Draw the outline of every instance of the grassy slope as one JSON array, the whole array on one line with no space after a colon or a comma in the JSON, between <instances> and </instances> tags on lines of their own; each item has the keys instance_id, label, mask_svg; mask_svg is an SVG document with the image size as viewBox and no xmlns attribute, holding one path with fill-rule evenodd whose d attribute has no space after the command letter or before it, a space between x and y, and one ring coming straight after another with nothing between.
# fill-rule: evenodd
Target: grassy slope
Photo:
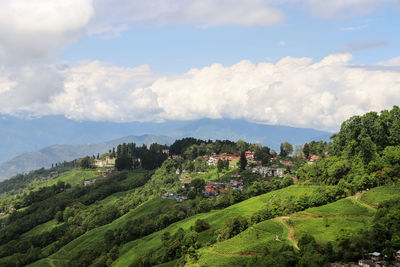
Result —
<instances>
[{"instance_id":1,"label":"grassy slope","mask_svg":"<svg viewBox=\"0 0 400 267\"><path fill-rule=\"evenodd\" d=\"M296 238L306 232L314 235L317 241L323 243L334 240L339 232L343 229L353 231L362 228L368 227L374 212L358 201L359 200L376 206L380 201L398 196L398 188L386 186L373 189L363 194L359 199L351 198L344 199L321 207L311 208L294 216L311 216L300 218L291 218L296 229L295 234ZM213 228L220 228L227 218L241 215L249 218L253 212L260 209L268 202L278 198L284 198L305 193L312 193L318 186L293 186L252 198L222 210L216 210L206 213L197 215L176 223L163 230L129 243L122 247L120 256L113 266L127 266L136 257L142 255L151 248L158 250L161 246L161 234L166 231L173 233L181 227L186 230L192 226L196 220L200 218L208 220ZM217 266L236 265L247 261L251 255L259 255L266 245L271 246L278 242L274 240L277 234L282 242L287 242L288 230L276 218L253 226L239 235L229 240L204 248L199 251L200 256L199 263L206 266ZM154 199L143 204L110 224L92 230L68 244L59 251L48 258L33 264L37 266L45 266L50 263L50 259L58 259L69 258L82 249L97 245L102 241L104 233L109 229L115 229L120 227L130 220L146 215L168 203L161 199ZM102 201L104 205L115 203L125 192L113 195ZM61 266L66 263L58 260L53 260L54 265ZM201 239L207 240L207 230L201 234ZM328 216L327 220L321 216Z\"/></svg>"},{"instance_id":2,"label":"grassy slope","mask_svg":"<svg viewBox=\"0 0 400 267\"><path fill-rule=\"evenodd\" d=\"M21 235L21 238L32 237L40 234L47 231L50 231L57 226L58 226L62 225L60 224L54 219L39 225L35 227L29 231Z\"/></svg>"},{"instance_id":3,"label":"grassy slope","mask_svg":"<svg viewBox=\"0 0 400 267\"><path fill-rule=\"evenodd\" d=\"M107 230L112 229L116 229L121 227L131 220L146 216L165 205L169 205L170 202L175 202L174 200L162 199L154 199L146 202L139 206L135 209L122 216L111 223L103 226L101 226L89 231L88 232L72 241L55 253L48 258L44 259L32 264L32 266L49 266L45 263L49 263L51 259L60 259L71 258L76 255L77 255L79 251L87 248L94 247L101 245L104 241L104 234ZM113 195L108 198L108 203L112 202L116 197ZM59 263L57 261L55 264ZM107 202L106 200L102 200Z\"/></svg>"},{"instance_id":4,"label":"grassy slope","mask_svg":"<svg viewBox=\"0 0 400 267\"><path fill-rule=\"evenodd\" d=\"M255 197L231 206L222 210L215 210L208 213L204 213L196 215L179 222L173 224L161 231L157 232L145 237L126 244L121 250L120 256L113 265L116 266L128 266L130 262L132 262L135 257L143 255L151 248L156 249L161 247L161 235L166 231L173 233L180 228L187 230L193 225L197 219L206 219L213 228L220 228L227 218L241 215L248 218L256 211L260 209L268 202L277 199L281 199L305 193L313 194L311 193L319 187L317 186L290 186L290 187ZM202 235L207 234L205 231Z\"/></svg>"},{"instance_id":5,"label":"grassy slope","mask_svg":"<svg viewBox=\"0 0 400 267\"><path fill-rule=\"evenodd\" d=\"M351 198L347 198L319 207L311 208L297 214L302 215L306 215L329 216L350 216L354 215L361 216L374 216L374 211L364 206L359 202L355 201Z\"/></svg>"},{"instance_id":6,"label":"grassy slope","mask_svg":"<svg viewBox=\"0 0 400 267\"><path fill-rule=\"evenodd\" d=\"M55 184L60 181L74 185L78 184L85 180L89 180L99 176L101 175L101 171L95 170L88 170L76 169L71 171L64 173L59 176L40 184L40 186L49 186Z\"/></svg>"},{"instance_id":7,"label":"grassy slope","mask_svg":"<svg viewBox=\"0 0 400 267\"><path fill-rule=\"evenodd\" d=\"M400 197L400 186L398 183L397 185L383 186L374 188L368 191L361 196L360 200L367 203L372 206L376 207L382 202L386 200L390 200L391 199Z\"/></svg>"},{"instance_id":8,"label":"grassy slope","mask_svg":"<svg viewBox=\"0 0 400 267\"><path fill-rule=\"evenodd\" d=\"M318 242L324 243L335 240L340 231L347 231L354 232L360 229L366 229L372 221L374 213L375 213L372 207L377 206L383 201L400 196L399 191L400 187L398 186L385 186L374 188L364 193L358 197L352 197L340 200L336 202L320 207L308 209L303 213L299 214L310 214L320 216L329 216L326 218L290 218L294 223L296 239L305 233L310 233L315 237Z\"/></svg>"},{"instance_id":9,"label":"grassy slope","mask_svg":"<svg viewBox=\"0 0 400 267\"><path fill-rule=\"evenodd\" d=\"M242 233L230 239L223 242L217 243L213 246L200 249L198 262L194 264L188 264L188 266L226 266L243 265L249 260L249 256L259 255L266 246L270 247L280 243L274 239L277 234L281 242L288 242L289 229L279 222L279 219L288 222L289 218L293 226L294 234L294 238L298 239L302 235L306 233L313 235L318 243L325 243L335 240L341 231L348 231L352 232L369 227L375 212L369 205L378 205L381 201L393 198L399 195L398 187L388 186L373 189L361 195L361 197L351 197L319 207L307 209L306 211L297 213L291 216L287 216L259 223L251 227ZM264 232L256 230L264 228ZM363 198L363 202L358 201Z\"/></svg>"},{"instance_id":10,"label":"grassy slope","mask_svg":"<svg viewBox=\"0 0 400 267\"><path fill-rule=\"evenodd\" d=\"M200 249L199 254L199 260L197 264L204 266L229 266L246 264L247 260L252 256L262 255L266 246L271 247L279 245L283 242L288 243L287 239L284 237L288 235L288 230L280 222L275 219L271 220L268 220L252 226L242 233L226 241L217 243L213 246ZM277 235L280 241L275 240Z\"/></svg>"}]
</instances>

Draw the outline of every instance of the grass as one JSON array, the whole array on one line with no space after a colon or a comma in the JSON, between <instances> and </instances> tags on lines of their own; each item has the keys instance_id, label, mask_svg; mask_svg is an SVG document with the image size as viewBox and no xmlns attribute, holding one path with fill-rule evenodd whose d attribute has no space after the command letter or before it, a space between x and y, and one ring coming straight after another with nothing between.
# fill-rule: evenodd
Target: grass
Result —
<instances>
[{"instance_id":1,"label":"grass","mask_svg":"<svg viewBox=\"0 0 400 267\"><path fill-rule=\"evenodd\" d=\"M56 184L60 181L61 182L70 183L68 184L74 185L78 184L84 181L85 180L90 180L95 178L101 175L101 171L97 170L90 170L86 169L82 170L83 169L76 169L69 172L64 173L57 177L48 181L41 185L49 186L55 184Z\"/></svg>"},{"instance_id":2,"label":"grass","mask_svg":"<svg viewBox=\"0 0 400 267\"><path fill-rule=\"evenodd\" d=\"M302 235L307 234L311 234L315 238L318 243L324 244L335 241L342 231L347 231L353 233L361 229L367 229L372 222L372 218L364 217L339 217L337 218L291 218L293 225L295 228L295 238L298 240Z\"/></svg>"},{"instance_id":3,"label":"grass","mask_svg":"<svg viewBox=\"0 0 400 267\"><path fill-rule=\"evenodd\" d=\"M208 213L204 213L196 215L171 225L165 229L154 233L143 238L129 242L122 247L120 251L120 257L114 262L113 266L127 266L137 257L145 254L150 249L158 250L161 246L161 235L165 232L175 233L180 227L187 231L193 225L197 219L205 219L209 222L211 226L217 229L221 227L227 218L241 215L248 218L256 211L264 207L266 203L279 199L283 199L292 196L305 193L312 194L320 186L292 186L255 197L231 206L222 210L214 210ZM241 259L243 256L239 256ZM243 260L239 259L237 260L241 261Z\"/></svg>"},{"instance_id":4,"label":"grass","mask_svg":"<svg viewBox=\"0 0 400 267\"><path fill-rule=\"evenodd\" d=\"M276 220L269 220L257 224L250 227L245 231L234 237L223 242L215 243L217 244L209 248L217 253L224 254L228 254L232 255L237 254L237 255L244 254L258 255L262 254L267 246L271 247L281 243L275 240L277 235L281 241L285 242L285 238L288 233L288 229L284 227L281 223Z\"/></svg>"},{"instance_id":5,"label":"grass","mask_svg":"<svg viewBox=\"0 0 400 267\"><path fill-rule=\"evenodd\" d=\"M208 171L203 173L199 173L193 172L186 175L189 175L192 179L197 178L200 178L206 181L213 181L217 180L226 175L229 175L237 171L237 169L233 168L231 168L228 170L223 169L221 172L218 172L218 169L215 167ZM181 174L181 179L187 180L190 181L191 179L189 179L185 178L185 174Z\"/></svg>"},{"instance_id":6,"label":"grass","mask_svg":"<svg viewBox=\"0 0 400 267\"><path fill-rule=\"evenodd\" d=\"M353 215L360 216L373 216L374 212L361 204L355 201L350 198L346 198L323 206L311 208L297 214L304 215L308 215L306 214L321 216L349 216Z\"/></svg>"},{"instance_id":7,"label":"grass","mask_svg":"<svg viewBox=\"0 0 400 267\"><path fill-rule=\"evenodd\" d=\"M155 200L150 200L137 207L137 208L122 216L111 223L103 226L98 227L73 240L54 254L49 257L53 259L67 258L71 258L79 253L78 252L84 249L97 246L101 246L104 241L104 234L107 230L112 229L116 229L121 227L131 220L146 216L150 214L158 209L162 209L163 205L169 205L170 202L175 202L174 200L160 199L153 199Z\"/></svg>"},{"instance_id":8,"label":"grass","mask_svg":"<svg viewBox=\"0 0 400 267\"><path fill-rule=\"evenodd\" d=\"M362 194L361 199L361 201L365 202L372 206L377 207L381 202L392 199L400 197L400 185L396 183L396 185L383 186L374 188Z\"/></svg>"},{"instance_id":9,"label":"grass","mask_svg":"<svg viewBox=\"0 0 400 267\"><path fill-rule=\"evenodd\" d=\"M47 222L39 225L35 227L29 231L21 235L21 238L24 238L33 237L33 236L42 234L43 232L50 231L57 226L58 226L62 225L60 224L54 219L52 220Z\"/></svg>"}]
</instances>

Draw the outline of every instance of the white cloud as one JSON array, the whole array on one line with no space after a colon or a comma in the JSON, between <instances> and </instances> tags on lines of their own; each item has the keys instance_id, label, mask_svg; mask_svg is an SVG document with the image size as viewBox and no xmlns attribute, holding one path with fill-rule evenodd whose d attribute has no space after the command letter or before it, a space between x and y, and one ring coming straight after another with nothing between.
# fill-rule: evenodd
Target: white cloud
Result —
<instances>
[{"instance_id":1,"label":"white cloud","mask_svg":"<svg viewBox=\"0 0 400 267\"><path fill-rule=\"evenodd\" d=\"M2 0L0 3L0 59L9 63L16 63L25 62L34 59L40 59L47 56L56 49L69 43L77 37L88 23L94 13L91 0L74 0L64 1L42 0Z\"/></svg>"},{"instance_id":2,"label":"white cloud","mask_svg":"<svg viewBox=\"0 0 400 267\"><path fill-rule=\"evenodd\" d=\"M72 0L64 1L42 0L1 0L0 6L0 111L5 112L11 112L38 105L48 102L52 96L63 91L63 76L56 67L49 63L53 54L56 50L69 44L81 36L94 13L91 0Z\"/></svg>"},{"instance_id":3,"label":"white cloud","mask_svg":"<svg viewBox=\"0 0 400 267\"><path fill-rule=\"evenodd\" d=\"M114 120L118 121L131 120L154 120L159 112L159 108L156 101L157 95L147 87L158 77L152 73L148 65L145 65L134 68L123 68L96 61L82 62L77 66L64 70L63 73L66 77L64 86L66 91L52 98L51 103L41 110L47 113L65 114L68 117L73 119L104 120ZM40 109L35 112L40 113Z\"/></svg>"},{"instance_id":4,"label":"white cloud","mask_svg":"<svg viewBox=\"0 0 400 267\"><path fill-rule=\"evenodd\" d=\"M280 40L279 44L278 42L279 46L286 46L286 42L282 40L281 42Z\"/></svg>"},{"instance_id":5,"label":"white cloud","mask_svg":"<svg viewBox=\"0 0 400 267\"><path fill-rule=\"evenodd\" d=\"M249 61L245 60L231 66L216 64L199 69L193 69L184 74L165 77L161 77L153 73L147 65L131 68L123 68L97 61L83 62L76 66L62 70L60 75L65 75L64 91L47 99L37 100L35 105L28 105L28 101L21 104L21 108L12 110L21 110L33 112L37 114L65 114L68 118L78 119L120 121L144 121L181 120L205 118L240 118L265 123L317 128L328 130L336 130L342 121L355 114L360 114L373 110L378 111L400 103L400 69L392 66L400 66L398 58L374 65L374 67L351 65L351 54L335 54L326 57L315 63L309 58L296 58L286 57L275 63L262 62L256 65ZM8 80L0 80L0 85L3 81L13 90L17 86Z\"/></svg>"}]
</instances>

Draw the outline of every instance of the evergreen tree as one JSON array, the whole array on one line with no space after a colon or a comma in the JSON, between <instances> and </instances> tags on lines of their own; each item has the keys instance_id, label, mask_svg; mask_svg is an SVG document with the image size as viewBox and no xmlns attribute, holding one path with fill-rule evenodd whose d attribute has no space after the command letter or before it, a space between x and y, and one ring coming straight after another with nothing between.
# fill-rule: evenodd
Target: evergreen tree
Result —
<instances>
[{"instance_id":1,"label":"evergreen tree","mask_svg":"<svg viewBox=\"0 0 400 267\"><path fill-rule=\"evenodd\" d=\"M247 160L245 154L245 153L243 150L240 155L240 158L239 163L240 169L245 170L245 169L247 165Z\"/></svg>"}]
</instances>

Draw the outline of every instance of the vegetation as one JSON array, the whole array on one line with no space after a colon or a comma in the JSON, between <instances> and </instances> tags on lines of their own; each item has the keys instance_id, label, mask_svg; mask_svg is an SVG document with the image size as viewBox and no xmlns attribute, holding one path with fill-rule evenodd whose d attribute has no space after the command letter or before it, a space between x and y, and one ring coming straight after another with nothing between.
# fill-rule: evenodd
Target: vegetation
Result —
<instances>
[{"instance_id":1,"label":"vegetation","mask_svg":"<svg viewBox=\"0 0 400 267\"><path fill-rule=\"evenodd\" d=\"M279 156L267 147L242 141L203 141L191 137L178 140L170 146L155 144L137 147L134 143L122 144L97 158L115 157L115 169L93 169L94 157L91 157L18 176L0 184L1 201L0 210L8 214L1 219L0 238L0 266L20 266L30 264L34 266L207 266L322 266L335 261L356 261L367 256L370 251L380 251L388 256L388 261L393 260L393 252L400 249L400 198L399 194L400 160L400 109L395 106L392 110L352 117L343 123L340 132L332 136L332 143L312 141L293 151L293 145L282 142ZM272 177L262 174L263 169L283 169L285 175ZM294 153L302 153L305 157L290 157Z\"/></svg>"}]
</instances>

